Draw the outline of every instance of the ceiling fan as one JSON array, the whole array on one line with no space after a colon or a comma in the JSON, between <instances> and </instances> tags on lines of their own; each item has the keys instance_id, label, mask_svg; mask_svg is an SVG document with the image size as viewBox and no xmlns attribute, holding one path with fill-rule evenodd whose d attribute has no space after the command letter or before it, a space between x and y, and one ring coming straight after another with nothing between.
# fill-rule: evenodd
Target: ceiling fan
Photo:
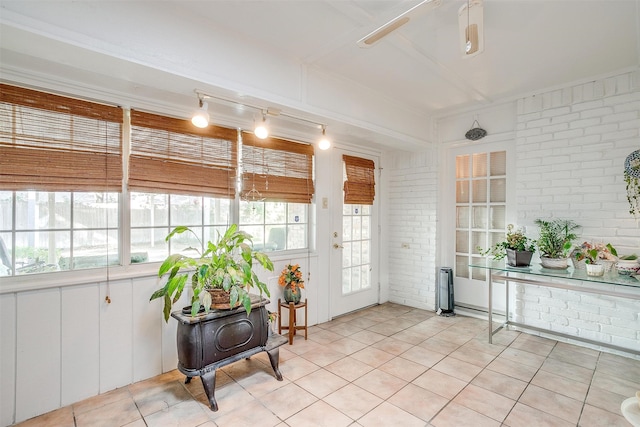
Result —
<instances>
[{"instance_id":1,"label":"ceiling fan","mask_svg":"<svg viewBox=\"0 0 640 427\"><path fill-rule=\"evenodd\" d=\"M462 54L465 58L476 55L484 50L483 25L483 0L467 0L458 11L458 18ZM432 10L440 6L443 0L424 0L392 19L388 21L357 41L357 45L362 48L369 48L391 33L426 11Z\"/></svg>"}]
</instances>

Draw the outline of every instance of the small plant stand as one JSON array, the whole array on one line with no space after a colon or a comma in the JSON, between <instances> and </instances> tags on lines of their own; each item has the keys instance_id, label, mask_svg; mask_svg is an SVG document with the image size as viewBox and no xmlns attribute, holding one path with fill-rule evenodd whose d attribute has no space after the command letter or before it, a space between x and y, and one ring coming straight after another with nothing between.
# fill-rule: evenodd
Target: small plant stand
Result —
<instances>
[{"instance_id":1,"label":"small plant stand","mask_svg":"<svg viewBox=\"0 0 640 427\"><path fill-rule=\"evenodd\" d=\"M307 336L308 330L307 299L305 298L304 302L300 302L296 304L292 302L283 302L278 298L278 333L281 334L283 329L288 331L289 346L293 344L293 338L298 330L304 330L305 340L307 340ZM282 308L289 308L288 326L282 326L282 317L281 312ZM304 325L298 325L297 322L296 310L304 307Z\"/></svg>"}]
</instances>

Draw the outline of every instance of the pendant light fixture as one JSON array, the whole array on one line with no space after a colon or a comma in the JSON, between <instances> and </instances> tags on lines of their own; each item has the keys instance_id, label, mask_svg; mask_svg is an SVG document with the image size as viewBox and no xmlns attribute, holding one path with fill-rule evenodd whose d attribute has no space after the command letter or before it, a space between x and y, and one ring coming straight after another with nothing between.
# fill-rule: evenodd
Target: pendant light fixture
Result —
<instances>
[{"instance_id":1,"label":"pendant light fixture","mask_svg":"<svg viewBox=\"0 0 640 427\"><path fill-rule=\"evenodd\" d=\"M263 110L262 113L262 119L256 123L256 124L254 128L254 133L257 138L262 139L266 139L269 135L269 131L267 127L267 123L266 114Z\"/></svg>"},{"instance_id":2,"label":"pendant light fixture","mask_svg":"<svg viewBox=\"0 0 640 427\"><path fill-rule=\"evenodd\" d=\"M199 96L199 107L194 113L191 120L193 125L199 128L204 128L208 126L210 118L208 111L208 103L203 101L204 100Z\"/></svg>"},{"instance_id":3,"label":"pendant light fixture","mask_svg":"<svg viewBox=\"0 0 640 427\"><path fill-rule=\"evenodd\" d=\"M331 141L326 137L326 126L322 124L322 136L318 144L318 146L321 150L325 150L329 149L331 145Z\"/></svg>"},{"instance_id":4,"label":"pendant light fixture","mask_svg":"<svg viewBox=\"0 0 640 427\"><path fill-rule=\"evenodd\" d=\"M481 53L484 49L483 24L483 0L467 0L467 3L462 6L458 12L459 24L460 44L462 53L465 58L471 57Z\"/></svg>"}]
</instances>

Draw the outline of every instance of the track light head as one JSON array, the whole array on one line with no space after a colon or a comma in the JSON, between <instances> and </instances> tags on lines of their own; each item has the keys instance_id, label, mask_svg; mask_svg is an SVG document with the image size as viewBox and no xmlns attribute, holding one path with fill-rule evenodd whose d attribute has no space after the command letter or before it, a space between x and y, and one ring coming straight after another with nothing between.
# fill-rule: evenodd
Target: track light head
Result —
<instances>
[{"instance_id":1,"label":"track light head","mask_svg":"<svg viewBox=\"0 0 640 427\"><path fill-rule=\"evenodd\" d=\"M322 125L322 136L318 144L318 147L322 150L326 150L330 148L331 144L330 140L326 137L326 126Z\"/></svg>"},{"instance_id":2,"label":"track light head","mask_svg":"<svg viewBox=\"0 0 640 427\"><path fill-rule=\"evenodd\" d=\"M199 107L194 113L192 117L191 121L193 125L199 128L204 128L208 126L210 118L208 111L208 104L201 99L203 98L199 98Z\"/></svg>"},{"instance_id":3,"label":"track light head","mask_svg":"<svg viewBox=\"0 0 640 427\"><path fill-rule=\"evenodd\" d=\"M267 126L265 113L263 111L262 115L262 119L258 122L257 122L255 127L254 130L254 134L257 138L261 139L265 139L268 137L269 133Z\"/></svg>"}]
</instances>

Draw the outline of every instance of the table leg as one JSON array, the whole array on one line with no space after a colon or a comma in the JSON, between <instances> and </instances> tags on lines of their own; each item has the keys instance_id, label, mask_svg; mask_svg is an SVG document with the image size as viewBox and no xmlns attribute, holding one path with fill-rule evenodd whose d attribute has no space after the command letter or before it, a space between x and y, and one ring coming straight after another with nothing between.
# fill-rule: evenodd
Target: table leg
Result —
<instances>
[{"instance_id":1,"label":"table leg","mask_svg":"<svg viewBox=\"0 0 640 427\"><path fill-rule=\"evenodd\" d=\"M488 334L489 332L489 344L492 344L493 329L492 320L492 276L491 271L489 271L488 292L489 292L488 297L488 311L489 329Z\"/></svg>"}]
</instances>

